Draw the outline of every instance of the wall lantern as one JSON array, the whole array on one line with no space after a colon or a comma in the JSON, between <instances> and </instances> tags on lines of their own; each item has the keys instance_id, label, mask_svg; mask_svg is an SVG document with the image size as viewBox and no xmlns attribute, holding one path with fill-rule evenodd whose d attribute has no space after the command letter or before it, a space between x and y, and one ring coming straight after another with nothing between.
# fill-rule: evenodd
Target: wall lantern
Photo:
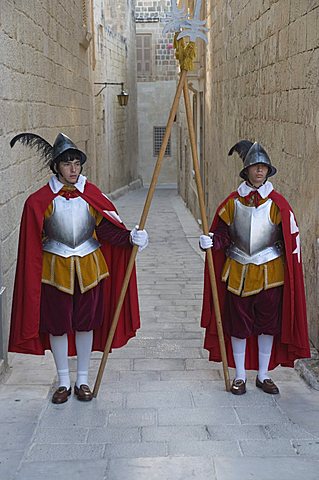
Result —
<instances>
[{"instance_id":1,"label":"wall lantern","mask_svg":"<svg viewBox=\"0 0 319 480\"><path fill-rule=\"evenodd\" d=\"M98 96L103 91L106 86L111 85L121 85L121 90L120 94L117 95L118 101L120 106L126 106L128 102L129 96L129 95L124 89L124 83L122 82L94 82L94 84L100 85L104 85L103 86L100 90L95 96Z\"/></svg>"}]
</instances>

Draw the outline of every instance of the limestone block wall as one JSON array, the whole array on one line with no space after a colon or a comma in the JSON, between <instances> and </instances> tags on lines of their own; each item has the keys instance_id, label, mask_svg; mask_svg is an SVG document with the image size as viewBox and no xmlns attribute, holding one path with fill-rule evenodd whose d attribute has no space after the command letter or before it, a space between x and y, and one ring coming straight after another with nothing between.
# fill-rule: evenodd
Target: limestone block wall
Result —
<instances>
[{"instance_id":1,"label":"limestone block wall","mask_svg":"<svg viewBox=\"0 0 319 480\"><path fill-rule=\"evenodd\" d=\"M176 77L176 64L174 50L172 49L173 41L173 34L169 33L164 36L162 32L165 24L163 22L166 17L166 12L171 10L171 4L170 0L137 0L135 9L136 29L136 34L151 34L152 38L151 67L151 75L144 74L138 76L138 81L153 81L174 80Z\"/></svg>"},{"instance_id":2,"label":"limestone block wall","mask_svg":"<svg viewBox=\"0 0 319 480\"><path fill-rule=\"evenodd\" d=\"M137 179L138 136L137 123L136 53L134 10L134 1L128 0L118 1L98 1L94 16L96 41L96 65L94 71L94 82L105 82L124 83L124 89L130 94L127 107L118 106L117 95L121 90L121 85L108 85L95 99L94 103L95 111L95 117L97 168L96 174L98 183L104 191L110 192ZM96 84L94 88L95 96L102 86Z\"/></svg>"},{"instance_id":3,"label":"limestone block wall","mask_svg":"<svg viewBox=\"0 0 319 480\"><path fill-rule=\"evenodd\" d=\"M143 54L150 57L149 70L137 68L138 94L138 118L139 140L139 172L144 184L149 185L157 158L154 154L153 143L153 127L164 127L165 128L176 89L177 67L173 45L173 34L163 34L164 21L172 3L168 0L137 0L135 9L136 29L137 35L147 35L150 39L150 51ZM176 184L177 177L176 173L177 165L178 143L177 127L175 123L171 136L171 155L164 158L158 183L171 184ZM139 60L139 54L136 59Z\"/></svg>"},{"instance_id":4,"label":"limestone block wall","mask_svg":"<svg viewBox=\"0 0 319 480\"><path fill-rule=\"evenodd\" d=\"M210 31L206 57L205 128L205 153L204 184L208 207L209 222L217 205L239 182L238 173L241 167L241 159L227 156L229 148L237 141L244 138L258 141L264 145L279 172L272 180L275 186L289 201L293 207L300 225L305 275L310 337L313 344L319 348L319 322L317 306L319 281L316 266L318 261L317 240L319 233L318 210L318 166L319 128L319 5L317 1L305 0L218 0L205 3ZM189 190L190 186L184 183L181 187L181 192ZM190 206L196 212L196 204Z\"/></svg>"},{"instance_id":5,"label":"limestone block wall","mask_svg":"<svg viewBox=\"0 0 319 480\"><path fill-rule=\"evenodd\" d=\"M75 0L63 0L59 2L28 0L16 2L8 0L2 0L0 11L0 106L1 114L0 137L0 237L2 255L0 268L2 273L3 284L6 288L7 312L10 308L17 247L18 228L23 204L27 196L42 185L48 174L34 152L22 146L17 146L11 151L9 144L10 139L19 132L32 131L53 142L58 132L62 131L69 135L78 145L90 154L91 150L91 93L87 51L80 46L82 35L82 3Z\"/></svg>"},{"instance_id":6,"label":"limestone block wall","mask_svg":"<svg viewBox=\"0 0 319 480\"><path fill-rule=\"evenodd\" d=\"M173 79L172 81L152 82L138 82L138 96L139 100L138 105L139 138L140 152L138 166L145 185L149 185L151 180L158 155L154 155L153 142L153 127L165 127L173 100L177 83ZM178 128L175 122L173 126L171 134L171 155L164 157L160 174L158 180L158 184L175 184L177 176L178 135Z\"/></svg>"}]
</instances>

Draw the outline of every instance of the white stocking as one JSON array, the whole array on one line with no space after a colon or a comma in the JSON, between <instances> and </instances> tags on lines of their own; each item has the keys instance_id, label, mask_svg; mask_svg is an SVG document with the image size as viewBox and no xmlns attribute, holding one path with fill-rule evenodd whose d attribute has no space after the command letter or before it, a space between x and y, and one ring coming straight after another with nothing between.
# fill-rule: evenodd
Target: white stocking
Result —
<instances>
[{"instance_id":1,"label":"white stocking","mask_svg":"<svg viewBox=\"0 0 319 480\"><path fill-rule=\"evenodd\" d=\"M259 363L258 378L262 383L265 379L269 379L268 370L269 363L271 355L273 340L274 336L262 334L258 336L258 346L259 352L258 350Z\"/></svg>"},{"instance_id":2,"label":"white stocking","mask_svg":"<svg viewBox=\"0 0 319 480\"><path fill-rule=\"evenodd\" d=\"M50 334L50 343L58 375L59 386L65 386L68 390L70 387L70 380L68 362L68 339L67 334L60 336L54 336Z\"/></svg>"},{"instance_id":3,"label":"white stocking","mask_svg":"<svg viewBox=\"0 0 319 480\"><path fill-rule=\"evenodd\" d=\"M81 332L77 331L75 337L77 353L77 377L76 384L79 388L82 384L87 385L88 383L88 372L92 348L93 336L93 330L87 332L85 331Z\"/></svg>"},{"instance_id":4,"label":"white stocking","mask_svg":"<svg viewBox=\"0 0 319 480\"><path fill-rule=\"evenodd\" d=\"M235 337L231 337L231 340L233 353L236 369L236 380L240 379L246 381L245 362L246 339L242 339Z\"/></svg>"}]
</instances>

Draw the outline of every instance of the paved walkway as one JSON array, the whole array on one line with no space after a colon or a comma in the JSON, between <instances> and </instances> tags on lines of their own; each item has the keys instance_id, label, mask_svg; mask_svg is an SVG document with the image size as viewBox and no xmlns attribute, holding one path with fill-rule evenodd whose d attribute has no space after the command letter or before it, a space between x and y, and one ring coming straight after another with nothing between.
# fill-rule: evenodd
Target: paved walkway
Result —
<instances>
[{"instance_id":1,"label":"paved walkway","mask_svg":"<svg viewBox=\"0 0 319 480\"><path fill-rule=\"evenodd\" d=\"M310 389L292 369L278 369L272 374L282 393L278 396L269 396L254 387L255 372L250 374L247 395L237 397L225 392L221 366L207 361L207 353L202 349L203 333L199 325L202 295L203 256L197 248L199 228L173 189L157 189L147 224L150 235L150 247L138 256L138 273L142 326L137 336L126 347L111 353L98 398L85 405L72 396L66 404L56 407L50 401L55 373L50 353L45 358L19 355L10 356L11 372L0 386L0 480L52 480L58 478L101 480L229 480L248 479L313 480L319 477L319 391ZM137 190L120 198L115 202L128 226L133 226L140 216L146 195L146 190ZM95 353L91 363L91 379L93 384L100 354ZM75 378L76 363L72 358L71 366Z\"/></svg>"}]
</instances>

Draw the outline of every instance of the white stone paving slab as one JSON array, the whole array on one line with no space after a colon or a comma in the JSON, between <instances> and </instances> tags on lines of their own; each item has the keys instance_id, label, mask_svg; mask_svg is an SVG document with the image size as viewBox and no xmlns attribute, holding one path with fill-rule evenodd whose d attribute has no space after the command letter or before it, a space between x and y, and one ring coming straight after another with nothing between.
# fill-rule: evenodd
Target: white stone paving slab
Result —
<instances>
[{"instance_id":1,"label":"white stone paving slab","mask_svg":"<svg viewBox=\"0 0 319 480\"><path fill-rule=\"evenodd\" d=\"M192 407L192 398L190 392L186 391L172 392L173 391L161 392L149 392L129 393L127 396L127 404L126 402L128 408L133 408L137 406L144 408L159 408L163 406L169 408L176 409L186 407Z\"/></svg>"},{"instance_id":2,"label":"white stone paving slab","mask_svg":"<svg viewBox=\"0 0 319 480\"><path fill-rule=\"evenodd\" d=\"M302 455L314 457L318 457L319 460L319 438L316 439L308 440L301 439L303 440L296 440L292 442L294 448L295 448L296 452L298 455Z\"/></svg>"},{"instance_id":3,"label":"white stone paving slab","mask_svg":"<svg viewBox=\"0 0 319 480\"><path fill-rule=\"evenodd\" d=\"M209 440L209 433L204 425L200 426L178 426L174 425L172 426L166 426L144 427L141 430L141 434L143 442L152 441L165 441L169 442L174 441L180 441L184 442L190 440Z\"/></svg>"},{"instance_id":4,"label":"white stone paving slab","mask_svg":"<svg viewBox=\"0 0 319 480\"><path fill-rule=\"evenodd\" d=\"M267 437L272 438L277 438L298 439L315 439L319 437L311 433L305 428L303 428L297 424L289 420L285 423L281 424L276 424L264 425L264 429Z\"/></svg>"},{"instance_id":5,"label":"white stone paving slab","mask_svg":"<svg viewBox=\"0 0 319 480\"><path fill-rule=\"evenodd\" d=\"M0 424L1 433L0 436L0 451L4 452L6 450L19 450L23 451L25 447L29 442L36 427L36 422L37 418L36 417L34 423L29 423L21 421L13 423L9 422L3 423L2 421Z\"/></svg>"},{"instance_id":6,"label":"white stone paving slab","mask_svg":"<svg viewBox=\"0 0 319 480\"><path fill-rule=\"evenodd\" d=\"M63 427L58 428L54 427L41 426L37 428L36 435L36 440L37 444L71 444L76 443L81 444L87 443L89 428L87 427L82 427L74 426L71 428L68 426L63 428Z\"/></svg>"},{"instance_id":7,"label":"white stone paving slab","mask_svg":"<svg viewBox=\"0 0 319 480\"><path fill-rule=\"evenodd\" d=\"M255 406L255 408L251 408L251 406L236 406L235 409L238 416L242 424L255 424L259 425L261 420L266 424L272 423L275 424L285 423L288 419L286 417L277 406L261 406Z\"/></svg>"},{"instance_id":8,"label":"white stone paving slab","mask_svg":"<svg viewBox=\"0 0 319 480\"><path fill-rule=\"evenodd\" d=\"M131 427L136 426L141 427L143 426L154 425L156 421L156 410L152 409L134 408L135 409L118 410L114 410L109 413L108 418L108 425L113 426L117 425Z\"/></svg>"},{"instance_id":9,"label":"white stone paving slab","mask_svg":"<svg viewBox=\"0 0 319 480\"><path fill-rule=\"evenodd\" d=\"M151 358L147 359L134 359L134 370L136 371L153 370L151 371L175 370L173 371L180 370L185 370L185 361L182 359L166 359L168 358L160 359L156 359Z\"/></svg>"},{"instance_id":10,"label":"white stone paving slab","mask_svg":"<svg viewBox=\"0 0 319 480\"><path fill-rule=\"evenodd\" d=\"M206 427L209 437L209 439L214 440L243 440L247 439L252 440L257 440L268 438L263 425L229 425L223 424L221 425L209 425Z\"/></svg>"},{"instance_id":11,"label":"white stone paving slab","mask_svg":"<svg viewBox=\"0 0 319 480\"><path fill-rule=\"evenodd\" d=\"M202 408L182 408L176 409L162 408L158 409L158 425L195 425L234 424L239 424L238 418L233 408L226 407L222 407L218 409Z\"/></svg>"},{"instance_id":12,"label":"white stone paving slab","mask_svg":"<svg viewBox=\"0 0 319 480\"><path fill-rule=\"evenodd\" d=\"M99 443L103 444L126 443L130 442L137 443L141 441L141 427L129 427L116 425L115 427L111 426L106 427L100 427L90 428L86 439L87 443L93 443L91 444Z\"/></svg>"},{"instance_id":13,"label":"white stone paving slab","mask_svg":"<svg viewBox=\"0 0 319 480\"><path fill-rule=\"evenodd\" d=\"M23 457L24 451L17 448L9 450L0 450L0 480L15 480L15 473L17 470Z\"/></svg>"},{"instance_id":14,"label":"white stone paving slab","mask_svg":"<svg viewBox=\"0 0 319 480\"><path fill-rule=\"evenodd\" d=\"M48 444L43 444L33 443L25 458L25 462L48 462L52 461L59 462L65 460L73 460L74 462L79 461L96 459L97 460L103 458L103 456L105 449L104 445L90 444L79 444L75 443L71 444L65 444L61 443L57 444L52 443Z\"/></svg>"},{"instance_id":15,"label":"white stone paving slab","mask_svg":"<svg viewBox=\"0 0 319 480\"><path fill-rule=\"evenodd\" d=\"M192 480L196 479L201 480L216 480L213 463L211 459L204 457L181 458L167 457L159 458L139 458L127 460L123 459L119 460L111 460L110 463L106 480L121 480L125 479L130 480Z\"/></svg>"},{"instance_id":16,"label":"white stone paving slab","mask_svg":"<svg viewBox=\"0 0 319 480\"><path fill-rule=\"evenodd\" d=\"M88 460L66 461L60 460L57 465L57 461L35 462L24 462L20 470L14 478L14 480L54 480L61 479L82 480L88 477L91 480L104 480L108 466L108 459L95 460ZM12 480L9 477L4 477L4 479Z\"/></svg>"},{"instance_id":17,"label":"white stone paving slab","mask_svg":"<svg viewBox=\"0 0 319 480\"><path fill-rule=\"evenodd\" d=\"M216 441L211 440L199 441L186 439L182 440L172 441L168 443L169 454L172 456L179 456L194 457L202 455L206 455L208 457L220 456L225 454L227 451L227 456L231 458L236 457L241 457L242 453L238 442L234 441L222 441L224 440Z\"/></svg>"},{"instance_id":18,"label":"white stone paving slab","mask_svg":"<svg viewBox=\"0 0 319 480\"><path fill-rule=\"evenodd\" d=\"M105 458L111 459L118 458L135 458L158 457L168 456L168 448L166 442L151 442L129 443L124 442L118 443L106 444L104 454Z\"/></svg>"},{"instance_id":19,"label":"white stone paving slab","mask_svg":"<svg viewBox=\"0 0 319 480\"><path fill-rule=\"evenodd\" d=\"M240 440L239 443L241 449L244 456L251 456L256 458L260 457L289 456L296 456L296 451L290 441L291 440L279 438L281 439L268 439Z\"/></svg>"},{"instance_id":20,"label":"white stone paving slab","mask_svg":"<svg viewBox=\"0 0 319 480\"><path fill-rule=\"evenodd\" d=\"M200 380L209 380L207 381L216 380L221 380L221 376L219 371L215 370L210 370L197 370L195 374L193 371L162 370L160 375L161 379L166 381L169 380L175 380L179 381L184 380L182 381L188 380L190 381L195 379Z\"/></svg>"},{"instance_id":21,"label":"white stone paving slab","mask_svg":"<svg viewBox=\"0 0 319 480\"><path fill-rule=\"evenodd\" d=\"M141 380L139 388L141 392L157 391L164 392L162 391L173 392L177 392L182 390L193 391L197 391L202 388L201 381L192 380L170 381L145 381Z\"/></svg>"},{"instance_id":22,"label":"white stone paving slab","mask_svg":"<svg viewBox=\"0 0 319 480\"><path fill-rule=\"evenodd\" d=\"M107 424L107 419L110 411L105 410L94 409L95 403L90 402L90 406L84 402L80 402L74 398L61 405L55 405L50 402L39 420L39 424L41 427L46 426L48 427L63 428L67 425L71 427L77 427L102 426Z\"/></svg>"},{"instance_id":23,"label":"white stone paving slab","mask_svg":"<svg viewBox=\"0 0 319 480\"><path fill-rule=\"evenodd\" d=\"M245 457L233 459L226 457L214 459L217 480L237 480L241 479L258 480L268 480L272 479L285 480L318 480L319 460L315 460L310 458L282 457L255 458L249 457Z\"/></svg>"}]
</instances>

